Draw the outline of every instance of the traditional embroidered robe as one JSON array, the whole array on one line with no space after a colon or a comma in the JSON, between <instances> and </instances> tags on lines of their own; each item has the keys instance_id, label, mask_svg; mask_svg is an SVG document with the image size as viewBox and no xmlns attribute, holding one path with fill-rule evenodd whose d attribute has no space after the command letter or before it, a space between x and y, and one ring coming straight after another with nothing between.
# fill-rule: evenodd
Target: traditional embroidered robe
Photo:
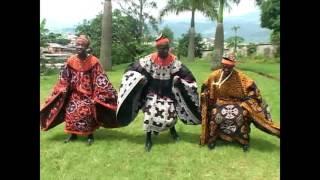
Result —
<instances>
[{"instance_id":1,"label":"traditional embroidered robe","mask_svg":"<svg viewBox=\"0 0 320 180\"><path fill-rule=\"evenodd\" d=\"M40 111L40 120L41 130L46 131L54 127L63 122L65 122L65 132L80 135L87 135L93 133L99 126L110 127L117 127L115 119L115 114L117 106L117 93L108 79L107 75L104 72L96 56L90 55L83 61L79 60L75 54L68 59L66 65L62 68L58 82L54 88L51 96L46 100L45 104Z\"/></svg>"},{"instance_id":2,"label":"traditional embroidered robe","mask_svg":"<svg viewBox=\"0 0 320 180\"><path fill-rule=\"evenodd\" d=\"M196 81L194 77L187 67L182 64L174 55L169 53L168 57L164 60L159 57L157 53L154 53L139 60L128 67L123 76L119 93L117 115L117 121L121 126L125 126L134 120L140 108L144 113L144 119L143 126L145 131L152 132L160 132L172 127L177 123L177 115L183 123L196 125L201 123L200 119L199 100Z\"/></svg>"},{"instance_id":3,"label":"traditional embroidered robe","mask_svg":"<svg viewBox=\"0 0 320 180\"><path fill-rule=\"evenodd\" d=\"M202 87L201 92L201 102L202 128L200 143L202 145L215 142L219 138L227 141L231 141L235 140L242 144L249 144L250 123L252 123L261 130L267 133L280 137L280 126L276 124L272 121L271 116L267 108L267 105L263 103L260 91L253 80L238 70L234 70L228 80L227 80L220 86L214 84L219 81L222 70L220 69L213 72L205 82Z\"/></svg>"}]
</instances>

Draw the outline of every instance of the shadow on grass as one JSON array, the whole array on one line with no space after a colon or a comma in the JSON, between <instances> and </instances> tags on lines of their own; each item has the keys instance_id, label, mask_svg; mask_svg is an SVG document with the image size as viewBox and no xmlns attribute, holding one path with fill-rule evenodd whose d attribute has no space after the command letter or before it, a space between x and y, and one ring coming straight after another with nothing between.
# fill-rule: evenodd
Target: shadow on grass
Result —
<instances>
[{"instance_id":1,"label":"shadow on grass","mask_svg":"<svg viewBox=\"0 0 320 180\"><path fill-rule=\"evenodd\" d=\"M130 132L123 132L123 130L117 129L101 129L97 131L94 134L95 141L121 141L125 140L131 143L140 144L144 144L145 142L146 135L144 131L142 131L138 134L130 134ZM172 139L171 135L168 130L160 133L157 135L152 135L152 140L154 144L162 144L175 143L177 142ZM186 132L177 132L180 137L180 141L184 141L185 142L198 144L199 142L199 134ZM63 142L67 137L68 135L64 133L58 133L46 138L50 141L59 141ZM78 139L75 141L85 141L87 137L79 136L78 135Z\"/></svg>"},{"instance_id":2,"label":"shadow on grass","mask_svg":"<svg viewBox=\"0 0 320 180\"><path fill-rule=\"evenodd\" d=\"M251 137L250 144L251 148L255 149L259 151L266 152L270 152L277 151L281 148L278 145L264 139L255 137Z\"/></svg>"},{"instance_id":3,"label":"shadow on grass","mask_svg":"<svg viewBox=\"0 0 320 180\"><path fill-rule=\"evenodd\" d=\"M262 137L256 138L258 137L251 137L249 147L249 152L251 148L252 149L263 152L270 152L279 151L279 146L271 142L261 138ZM218 139L216 143L216 146L214 150L218 149L219 147L230 146L228 147L243 148L241 147L243 146L236 142L235 141L231 142L224 141L220 139Z\"/></svg>"},{"instance_id":4,"label":"shadow on grass","mask_svg":"<svg viewBox=\"0 0 320 180\"><path fill-rule=\"evenodd\" d=\"M102 129L95 132L94 137L95 137L95 141L103 143L104 140L109 142L116 141L126 141L130 143L144 145L146 136L143 130L137 134L130 134L130 132L123 132L123 130L117 129ZM249 150L253 149L264 152L271 152L279 150L279 146L271 142L260 137L251 137ZM156 136L152 134L152 140L154 144L164 144L179 143L179 141L177 142L172 139L169 131L165 131ZM180 137L180 141L186 142L192 144L199 144L199 140L200 134L188 132L178 131ZM219 149L219 147L228 146L239 148L243 148L240 144L236 142L228 142L221 140L217 140L217 142L215 150ZM48 140L57 141L63 142L67 135L63 133L59 133L47 138ZM86 137L79 136L77 141L86 141Z\"/></svg>"}]
</instances>

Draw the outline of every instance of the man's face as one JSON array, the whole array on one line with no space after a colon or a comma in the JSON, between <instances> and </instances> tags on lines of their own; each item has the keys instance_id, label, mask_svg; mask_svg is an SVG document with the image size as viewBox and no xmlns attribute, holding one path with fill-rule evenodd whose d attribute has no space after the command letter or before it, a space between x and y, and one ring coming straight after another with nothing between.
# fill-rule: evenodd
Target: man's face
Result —
<instances>
[{"instance_id":1,"label":"man's face","mask_svg":"<svg viewBox=\"0 0 320 180\"><path fill-rule=\"evenodd\" d=\"M222 70L227 74L228 74L232 71L234 66L223 64L222 65Z\"/></svg>"},{"instance_id":2,"label":"man's face","mask_svg":"<svg viewBox=\"0 0 320 180\"><path fill-rule=\"evenodd\" d=\"M86 52L87 46L84 42L80 41L76 42L76 48L77 54L81 55L79 54L85 54Z\"/></svg>"},{"instance_id":3,"label":"man's face","mask_svg":"<svg viewBox=\"0 0 320 180\"><path fill-rule=\"evenodd\" d=\"M162 44L157 46L158 53L160 57L160 58L165 59L168 55L169 49L169 45L167 44Z\"/></svg>"}]
</instances>

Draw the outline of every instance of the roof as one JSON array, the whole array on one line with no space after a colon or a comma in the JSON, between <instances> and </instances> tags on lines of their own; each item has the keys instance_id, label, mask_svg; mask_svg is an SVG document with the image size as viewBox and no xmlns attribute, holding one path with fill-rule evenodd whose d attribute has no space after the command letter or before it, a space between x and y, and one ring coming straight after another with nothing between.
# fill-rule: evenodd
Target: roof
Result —
<instances>
[{"instance_id":1,"label":"roof","mask_svg":"<svg viewBox=\"0 0 320 180\"><path fill-rule=\"evenodd\" d=\"M49 48L50 47L61 48L65 48L63 45L55 43L48 43Z\"/></svg>"},{"instance_id":2,"label":"roof","mask_svg":"<svg viewBox=\"0 0 320 180\"><path fill-rule=\"evenodd\" d=\"M260 44L256 44L259 45L274 45L270 43L258 43Z\"/></svg>"}]
</instances>

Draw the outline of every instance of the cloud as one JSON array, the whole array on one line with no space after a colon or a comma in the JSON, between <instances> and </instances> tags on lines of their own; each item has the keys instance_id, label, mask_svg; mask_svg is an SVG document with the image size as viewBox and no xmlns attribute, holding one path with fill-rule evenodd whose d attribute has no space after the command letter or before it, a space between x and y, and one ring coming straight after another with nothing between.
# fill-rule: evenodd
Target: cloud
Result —
<instances>
[{"instance_id":1,"label":"cloud","mask_svg":"<svg viewBox=\"0 0 320 180\"><path fill-rule=\"evenodd\" d=\"M103 4L104 0L40 0L40 19L46 18L47 22L47 27L50 29L58 27L71 27L76 25L81 22L85 19L91 19L100 13L103 9ZM224 12L224 17L234 16L238 16L243 15L248 13L260 11L258 7L255 4L255 0L245 0L240 2L238 6L232 4L232 9L229 13L226 9ZM173 20L186 22L190 22L191 16L191 12L184 12L177 15L173 14L169 14L163 18L166 20ZM158 9L150 12L156 17L158 17L159 11L161 9L166 5L167 0L155 0L158 5ZM200 13L196 11L195 17L197 22L207 21L208 19ZM117 2L118 0L113 0L112 3L113 9L120 7Z\"/></svg>"},{"instance_id":2,"label":"cloud","mask_svg":"<svg viewBox=\"0 0 320 180\"><path fill-rule=\"evenodd\" d=\"M91 19L93 18L103 10L103 7L102 0L40 0L40 17L41 19L46 18L48 27L58 25L68 26L67 25L71 26L83 21L85 19Z\"/></svg>"}]
</instances>

